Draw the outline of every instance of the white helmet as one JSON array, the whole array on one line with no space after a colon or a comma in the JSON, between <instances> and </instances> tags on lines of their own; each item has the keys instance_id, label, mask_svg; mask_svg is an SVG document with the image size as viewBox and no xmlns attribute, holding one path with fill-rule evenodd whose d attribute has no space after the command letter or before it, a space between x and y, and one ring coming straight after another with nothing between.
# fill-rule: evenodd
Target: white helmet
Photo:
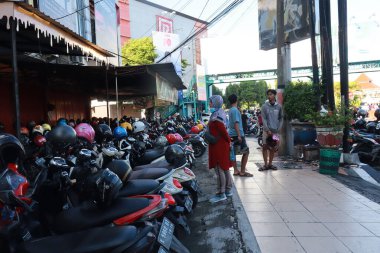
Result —
<instances>
[{"instance_id":1,"label":"white helmet","mask_svg":"<svg viewBox=\"0 0 380 253\"><path fill-rule=\"evenodd\" d=\"M133 133L135 134L141 132L143 132L145 129L145 125L144 123L140 121L137 121L133 123Z\"/></svg>"}]
</instances>

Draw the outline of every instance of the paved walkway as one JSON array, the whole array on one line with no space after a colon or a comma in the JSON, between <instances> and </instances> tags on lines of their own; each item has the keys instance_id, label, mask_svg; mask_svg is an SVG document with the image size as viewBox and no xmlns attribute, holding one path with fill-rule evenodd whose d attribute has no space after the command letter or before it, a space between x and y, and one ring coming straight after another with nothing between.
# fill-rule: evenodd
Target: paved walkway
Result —
<instances>
[{"instance_id":1,"label":"paved walkway","mask_svg":"<svg viewBox=\"0 0 380 253\"><path fill-rule=\"evenodd\" d=\"M251 153L248 166L248 170L254 174L253 178L234 177L234 182L259 245L262 253L269 253L304 252L311 253L348 252L366 253L371 252L380 253L380 205L350 189L328 176L319 174L313 167L272 171L258 172L255 162L262 161L261 157L253 138L247 138Z\"/></svg>"}]
</instances>

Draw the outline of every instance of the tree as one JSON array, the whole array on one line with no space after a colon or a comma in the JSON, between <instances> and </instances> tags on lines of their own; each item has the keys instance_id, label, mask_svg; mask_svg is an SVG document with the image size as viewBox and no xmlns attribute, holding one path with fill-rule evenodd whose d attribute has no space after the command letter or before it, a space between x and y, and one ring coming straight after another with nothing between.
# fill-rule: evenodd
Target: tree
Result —
<instances>
[{"instance_id":1,"label":"tree","mask_svg":"<svg viewBox=\"0 0 380 253\"><path fill-rule=\"evenodd\" d=\"M265 102L266 98L266 93L268 86L266 82L261 80L262 81L245 81L238 84L232 84L228 85L226 89L226 93L225 97L228 98L232 94L236 94L238 97L240 107L248 109L252 106L260 106Z\"/></svg>"},{"instance_id":2,"label":"tree","mask_svg":"<svg viewBox=\"0 0 380 253\"><path fill-rule=\"evenodd\" d=\"M334 82L334 94L336 107L339 108L341 107L341 101L340 86L340 82ZM350 106L358 107L360 105L361 101L360 97L356 95L355 94L354 99L350 99ZM360 90L359 85L355 82L349 82L349 91L355 91Z\"/></svg>"},{"instance_id":3,"label":"tree","mask_svg":"<svg viewBox=\"0 0 380 253\"><path fill-rule=\"evenodd\" d=\"M218 95L223 96L223 94L222 90L217 87L214 85L212 85L212 95Z\"/></svg>"},{"instance_id":4,"label":"tree","mask_svg":"<svg viewBox=\"0 0 380 253\"><path fill-rule=\"evenodd\" d=\"M228 101L228 97L233 94L236 94L238 97L239 99L240 93L240 85L238 84L229 84L226 88L225 95L226 101L224 101L226 105L230 106L229 102Z\"/></svg>"},{"instance_id":5,"label":"tree","mask_svg":"<svg viewBox=\"0 0 380 253\"><path fill-rule=\"evenodd\" d=\"M144 37L142 38L134 39L130 39L122 48L122 53L123 59L122 61L123 65L131 65L129 66L140 65L150 64L154 63L155 58L158 56L155 51L155 47L154 47L152 38L148 37Z\"/></svg>"},{"instance_id":6,"label":"tree","mask_svg":"<svg viewBox=\"0 0 380 253\"><path fill-rule=\"evenodd\" d=\"M268 89L268 85L267 84L264 80L259 80L261 81L256 81L254 85L253 86L253 95L254 93L253 103L256 105L254 106L259 106L263 105L267 98L267 97L266 93Z\"/></svg>"}]
</instances>

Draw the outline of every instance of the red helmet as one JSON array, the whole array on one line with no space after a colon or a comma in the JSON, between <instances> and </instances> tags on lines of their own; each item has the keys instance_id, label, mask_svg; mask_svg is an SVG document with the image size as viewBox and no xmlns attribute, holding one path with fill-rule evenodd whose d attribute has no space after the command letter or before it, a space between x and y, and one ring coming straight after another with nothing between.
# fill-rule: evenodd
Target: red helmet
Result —
<instances>
[{"instance_id":1,"label":"red helmet","mask_svg":"<svg viewBox=\"0 0 380 253\"><path fill-rule=\"evenodd\" d=\"M175 144L177 141L177 139L175 135L173 134L170 134L166 135L166 137L167 141L168 139L169 144Z\"/></svg>"},{"instance_id":2,"label":"red helmet","mask_svg":"<svg viewBox=\"0 0 380 253\"><path fill-rule=\"evenodd\" d=\"M85 139L90 143L93 143L94 141L95 135L95 131L92 126L86 123L80 123L75 127L75 131L77 135L77 137Z\"/></svg>"},{"instance_id":3,"label":"red helmet","mask_svg":"<svg viewBox=\"0 0 380 253\"><path fill-rule=\"evenodd\" d=\"M46 142L46 138L44 136L40 135L36 135L33 140L33 141L36 146L40 147L44 146L44 145Z\"/></svg>"},{"instance_id":4,"label":"red helmet","mask_svg":"<svg viewBox=\"0 0 380 253\"><path fill-rule=\"evenodd\" d=\"M21 127L20 130L20 134L29 136L29 130L25 127Z\"/></svg>"},{"instance_id":5,"label":"red helmet","mask_svg":"<svg viewBox=\"0 0 380 253\"><path fill-rule=\"evenodd\" d=\"M190 131L195 134L198 134L200 131L198 127L197 126L193 126Z\"/></svg>"},{"instance_id":6,"label":"red helmet","mask_svg":"<svg viewBox=\"0 0 380 253\"><path fill-rule=\"evenodd\" d=\"M183 137L178 133L174 133L175 139L176 137L176 142L183 142Z\"/></svg>"}]
</instances>

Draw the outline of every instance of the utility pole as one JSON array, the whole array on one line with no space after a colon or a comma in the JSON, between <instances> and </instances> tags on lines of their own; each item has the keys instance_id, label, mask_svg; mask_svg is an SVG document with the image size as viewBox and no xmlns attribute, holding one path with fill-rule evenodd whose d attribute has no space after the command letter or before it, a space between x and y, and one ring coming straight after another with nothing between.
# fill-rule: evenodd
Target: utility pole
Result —
<instances>
[{"instance_id":1,"label":"utility pole","mask_svg":"<svg viewBox=\"0 0 380 253\"><path fill-rule=\"evenodd\" d=\"M349 100L348 95L349 91L348 78L348 57L347 34L347 0L338 0L338 9L339 31L339 48L340 70L340 85L341 91L342 106L346 109L349 108ZM344 130L343 143L343 153L349 153L348 136L348 127L347 123ZM345 110L345 116L348 112Z\"/></svg>"},{"instance_id":2,"label":"utility pole","mask_svg":"<svg viewBox=\"0 0 380 253\"><path fill-rule=\"evenodd\" d=\"M291 58L290 43L285 43L284 24L284 0L277 0L276 4L277 4L277 42L277 92L278 92L277 96L280 103L283 104L283 94L285 86L291 81ZM282 155L289 155L293 150L293 142L292 133L290 125L288 121L284 119L283 127L281 130L281 136L282 140L280 141L279 154Z\"/></svg>"},{"instance_id":3,"label":"utility pole","mask_svg":"<svg viewBox=\"0 0 380 253\"><path fill-rule=\"evenodd\" d=\"M319 72L317 54L316 44L315 33L315 0L309 0L308 5L309 14L310 30L311 50L312 61L313 81L314 88L316 92L318 97L320 97L319 76ZM316 109L319 110L320 108L320 99L317 100Z\"/></svg>"},{"instance_id":4,"label":"utility pole","mask_svg":"<svg viewBox=\"0 0 380 253\"><path fill-rule=\"evenodd\" d=\"M325 100L327 97L327 103L330 111L335 109L333 74L332 46L331 27L330 0L319 0L320 17L321 41L322 63L322 74L323 82L325 86Z\"/></svg>"}]
</instances>

